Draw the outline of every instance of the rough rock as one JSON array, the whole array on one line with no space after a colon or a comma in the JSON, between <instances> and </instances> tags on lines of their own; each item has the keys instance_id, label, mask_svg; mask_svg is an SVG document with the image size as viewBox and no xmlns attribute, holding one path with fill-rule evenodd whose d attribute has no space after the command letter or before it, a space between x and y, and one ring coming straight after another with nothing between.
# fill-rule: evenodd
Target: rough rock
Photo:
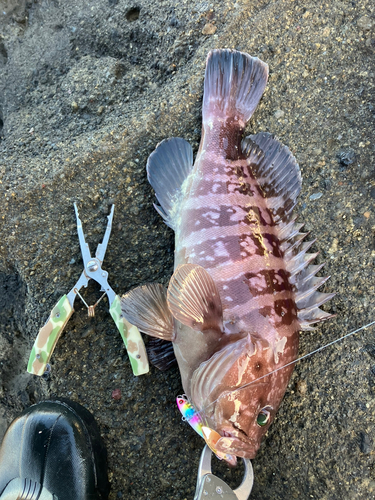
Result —
<instances>
[{"instance_id":1,"label":"rough rock","mask_svg":"<svg viewBox=\"0 0 375 500\"><path fill-rule=\"evenodd\" d=\"M161 139L178 135L190 141L196 153L200 137L202 87L206 55L211 48L236 47L268 62L271 76L264 96L247 130L274 132L294 153L301 167L304 181L299 207L300 218L317 241L313 248L321 251L317 261L326 261L325 274L332 275L324 290L338 292L326 309L338 314L334 320L301 337L301 356L373 320L375 247L374 104L375 7L369 0L320 2L245 0L219 2L154 0L132 3L122 0L39 0L1 0L0 5L0 355L0 433L19 411L46 396L67 396L86 406L96 417L108 449L112 490L110 498L177 499L193 498L202 440L180 417L174 399L182 390L177 368L163 374L153 368L148 376L133 377L123 344L103 300L90 319L80 299L53 356L51 374L44 380L25 374L28 355L34 339L56 301L73 286L83 270L72 202L78 202L86 236L92 251L101 242L110 205L115 202L114 227L104 264L110 283L118 294L145 282L168 282L173 268L173 234L153 209L154 193L146 181L145 165L148 156ZM375 331L372 327L298 363L279 413L254 461L255 483L252 498L280 500L292 498L330 500L375 498L374 454L371 443L375 442ZM228 471L222 463L216 467L228 481L240 481L241 470ZM93 284L82 293L91 305L101 296ZM353 162L343 165L337 155L346 150L355 152ZM202 34L207 23L217 28L214 34ZM121 391L121 400L112 398L113 390Z\"/></svg>"}]
</instances>

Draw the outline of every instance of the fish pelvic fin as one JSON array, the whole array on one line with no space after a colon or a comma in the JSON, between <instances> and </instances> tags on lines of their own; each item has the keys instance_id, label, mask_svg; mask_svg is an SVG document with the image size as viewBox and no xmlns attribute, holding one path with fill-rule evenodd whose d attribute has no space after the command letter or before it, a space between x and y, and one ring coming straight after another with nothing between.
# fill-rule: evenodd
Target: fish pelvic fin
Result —
<instances>
[{"instance_id":1,"label":"fish pelvic fin","mask_svg":"<svg viewBox=\"0 0 375 500\"><path fill-rule=\"evenodd\" d=\"M154 190L161 207L154 204L155 208L162 217L167 225L174 229L174 219L179 206L179 202L183 194L183 185L192 170L193 164L193 153L192 148L188 142L180 138L169 138L159 143L154 151L149 157L147 163L147 174L148 180Z\"/></svg>"},{"instance_id":2,"label":"fish pelvic fin","mask_svg":"<svg viewBox=\"0 0 375 500\"><path fill-rule=\"evenodd\" d=\"M202 112L204 123L213 119L221 117L231 118L246 123L254 112L265 89L268 77L268 65L259 59L242 52L228 49L211 50L207 58L204 86L204 91Z\"/></svg>"},{"instance_id":3,"label":"fish pelvic fin","mask_svg":"<svg viewBox=\"0 0 375 500\"><path fill-rule=\"evenodd\" d=\"M190 264L183 264L177 268L170 281L167 294L167 299L169 308L175 319L197 331L202 331L211 329L222 332L222 305L218 290L212 278L204 268L198 265Z\"/></svg>"},{"instance_id":4,"label":"fish pelvic fin","mask_svg":"<svg viewBox=\"0 0 375 500\"><path fill-rule=\"evenodd\" d=\"M123 295L121 299L121 309L124 316L130 323L138 327L140 331L151 336L166 340L173 341L175 336L173 318L168 306L166 298L166 289L160 284L148 284L136 288Z\"/></svg>"},{"instance_id":5,"label":"fish pelvic fin","mask_svg":"<svg viewBox=\"0 0 375 500\"><path fill-rule=\"evenodd\" d=\"M151 338L146 346L146 349L149 361L160 370L163 371L167 370L177 364L177 361L175 356L172 342L164 340L160 338L154 338Z\"/></svg>"}]
</instances>

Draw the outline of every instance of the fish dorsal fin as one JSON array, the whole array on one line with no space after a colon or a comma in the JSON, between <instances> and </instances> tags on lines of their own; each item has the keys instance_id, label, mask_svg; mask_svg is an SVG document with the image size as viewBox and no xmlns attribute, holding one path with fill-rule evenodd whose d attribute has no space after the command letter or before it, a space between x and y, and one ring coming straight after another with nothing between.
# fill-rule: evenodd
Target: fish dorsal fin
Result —
<instances>
[{"instance_id":1,"label":"fish dorsal fin","mask_svg":"<svg viewBox=\"0 0 375 500\"><path fill-rule=\"evenodd\" d=\"M300 233L302 225L295 222L291 215L301 188L302 180L299 167L291 151L270 134L266 133L260 133L245 138L242 142L242 150L248 158L248 165L260 185L263 195L267 200L268 207L273 211L275 220L278 224L280 241L287 269L290 274L290 280L296 294L296 303L298 310L298 318L302 330L312 330L311 324L323 321L333 316L318 307L335 295L316 291L328 278L316 278L315 275L322 266L310 265L318 254L306 253L315 241L303 242L308 233Z\"/></svg>"},{"instance_id":2,"label":"fish dorsal fin","mask_svg":"<svg viewBox=\"0 0 375 500\"><path fill-rule=\"evenodd\" d=\"M229 343L216 353L209 359L201 364L194 372L191 383L191 398L196 408L200 410L206 406L217 397L217 394L233 388L223 387L223 380L232 368L235 363L241 358L248 359L257 352L258 347L251 335L247 336L233 343ZM234 374L234 380L236 380L235 371L229 373ZM243 363L238 365L238 369L241 369Z\"/></svg>"},{"instance_id":3,"label":"fish dorsal fin","mask_svg":"<svg viewBox=\"0 0 375 500\"><path fill-rule=\"evenodd\" d=\"M296 305L298 310L297 315L302 330L313 330L310 324L321 322L334 316L320 309L319 306L332 298L335 294L321 293L316 290L327 281L328 277L316 277L316 274L320 271L324 264L316 265L310 263L317 257L318 253L308 253L308 251L315 242L315 240L303 242L308 233L300 233L301 225L292 220L288 223L281 222L279 225L280 228L279 235L284 258L286 264L286 268L290 275L289 280L294 289Z\"/></svg>"},{"instance_id":4,"label":"fish dorsal fin","mask_svg":"<svg viewBox=\"0 0 375 500\"><path fill-rule=\"evenodd\" d=\"M327 281L328 277L317 277L315 276L325 264L315 265L311 264L318 254L316 253L306 253L314 241L301 244L299 250L295 251L295 255L290 255L286 263L291 276L290 281L294 287L296 295L297 316L300 323L301 330L313 330L312 324L322 322L335 316L320 309L320 306L329 300L334 297L335 293L323 293L316 290Z\"/></svg>"},{"instance_id":5,"label":"fish dorsal fin","mask_svg":"<svg viewBox=\"0 0 375 500\"><path fill-rule=\"evenodd\" d=\"M295 158L287 147L281 144L281 142L270 134L262 132L258 134L249 136L243 139L242 144L242 151L247 157L248 164L252 172L259 184L264 198L267 198L268 206L274 213L275 222L283 221L285 223L289 221L291 213L296 203L297 198L302 186L302 180L300 170Z\"/></svg>"},{"instance_id":6,"label":"fish dorsal fin","mask_svg":"<svg viewBox=\"0 0 375 500\"><path fill-rule=\"evenodd\" d=\"M173 212L179 200L182 185L192 170L193 162L193 153L192 148L188 142L180 138L169 138L159 143L154 151L149 157L147 163L147 173L148 179L155 192L157 198L161 206L156 208L170 227L174 228L173 219Z\"/></svg>"},{"instance_id":7,"label":"fish dorsal fin","mask_svg":"<svg viewBox=\"0 0 375 500\"><path fill-rule=\"evenodd\" d=\"M315 242L315 240L305 242L303 241L307 234L299 232L303 224L296 224L295 219L287 223L281 222L279 225L280 229L279 234L281 245L287 270L290 275L289 280L294 289L296 305L298 310L297 315L302 330L313 330L312 324L324 321L334 316L322 310L318 307L332 298L335 294L323 293L316 290L327 281L328 277L316 277L316 274L320 271L324 264L316 265L310 263L317 257L318 253L308 253L308 251Z\"/></svg>"},{"instance_id":8,"label":"fish dorsal fin","mask_svg":"<svg viewBox=\"0 0 375 500\"><path fill-rule=\"evenodd\" d=\"M149 361L160 370L164 371L175 365L177 362L174 352L173 343L159 338L151 338L147 344L146 349Z\"/></svg>"},{"instance_id":9,"label":"fish dorsal fin","mask_svg":"<svg viewBox=\"0 0 375 500\"><path fill-rule=\"evenodd\" d=\"M222 305L218 290L212 278L204 268L198 265L190 264L183 264L177 268L170 281L168 289L167 298L169 308L175 318L182 323L196 330L201 331L212 329L218 331L222 331Z\"/></svg>"},{"instance_id":10,"label":"fish dorsal fin","mask_svg":"<svg viewBox=\"0 0 375 500\"><path fill-rule=\"evenodd\" d=\"M123 295L121 299L121 305L122 313L127 320L132 324L138 327L140 331L149 335L165 340L174 341L174 327L173 318L167 304L166 295L166 289L160 284L148 284L136 288Z\"/></svg>"}]
</instances>

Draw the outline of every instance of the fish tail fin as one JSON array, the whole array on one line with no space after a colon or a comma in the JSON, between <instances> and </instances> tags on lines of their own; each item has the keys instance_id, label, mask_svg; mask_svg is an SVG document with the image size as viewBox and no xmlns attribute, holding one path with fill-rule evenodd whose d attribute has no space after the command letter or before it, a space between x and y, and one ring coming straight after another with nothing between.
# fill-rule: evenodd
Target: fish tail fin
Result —
<instances>
[{"instance_id":1,"label":"fish tail fin","mask_svg":"<svg viewBox=\"0 0 375 500\"><path fill-rule=\"evenodd\" d=\"M247 122L254 112L265 89L268 77L268 65L257 58L242 52L228 49L213 50L208 54L205 74L203 104L203 122L210 120L214 117L231 117L238 121Z\"/></svg>"}]
</instances>

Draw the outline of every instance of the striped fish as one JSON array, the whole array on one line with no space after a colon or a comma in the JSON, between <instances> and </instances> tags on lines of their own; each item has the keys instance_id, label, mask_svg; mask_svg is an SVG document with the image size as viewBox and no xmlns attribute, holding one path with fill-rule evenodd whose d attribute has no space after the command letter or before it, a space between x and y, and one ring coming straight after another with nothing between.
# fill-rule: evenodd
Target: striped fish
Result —
<instances>
[{"instance_id":1,"label":"striped fish","mask_svg":"<svg viewBox=\"0 0 375 500\"><path fill-rule=\"evenodd\" d=\"M175 270L167 290L159 284L144 285L131 291L122 298L122 310L125 317L142 331L157 338L151 345L151 359L161 370L172 362L172 345L180 370L184 391L206 426L214 431L216 448L219 452L254 459L262 438L275 416L287 387L293 368L289 366L267 375L297 358L299 331L312 329L312 324L328 319L331 315L318 308L334 295L316 291L327 279L315 277L321 266L311 264L317 254L307 253L313 242L303 242L305 236L292 214L301 186L301 174L296 161L289 149L268 133L260 133L243 138L244 129L257 106L267 83L268 67L265 63L244 53L230 50L213 50L208 55L204 85L202 138L194 165L192 147L181 138L164 139L149 157L147 168L148 177L160 204L156 209L175 232Z\"/></svg>"}]
</instances>

